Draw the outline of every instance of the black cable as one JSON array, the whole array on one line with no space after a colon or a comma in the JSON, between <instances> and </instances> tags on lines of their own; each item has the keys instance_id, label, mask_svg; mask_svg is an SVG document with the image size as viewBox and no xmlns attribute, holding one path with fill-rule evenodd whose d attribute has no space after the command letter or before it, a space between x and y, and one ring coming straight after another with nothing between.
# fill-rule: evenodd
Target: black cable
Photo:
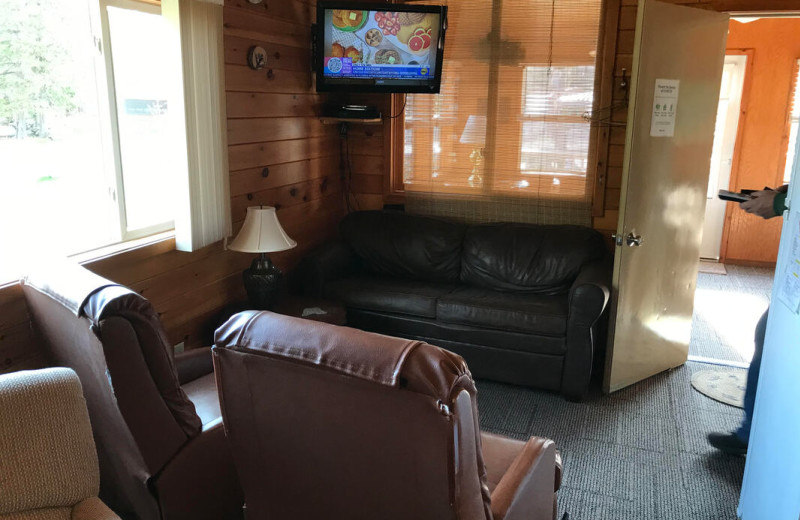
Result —
<instances>
[{"instance_id":1,"label":"black cable","mask_svg":"<svg viewBox=\"0 0 800 520\"><path fill-rule=\"evenodd\" d=\"M391 116L393 115L388 116L389 119L394 119L400 117L403 113L405 109L407 100L407 94L403 94L403 105L400 112L396 115Z\"/></svg>"},{"instance_id":2,"label":"black cable","mask_svg":"<svg viewBox=\"0 0 800 520\"><path fill-rule=\"evenodd\" d=\"M344 132L343 134L344 138L346 170L344 191L346 208L348 213L352 212L354 209L359 211L359 205L357 199L352 192L351 186L353 174L351 156L350 157L349 138L349 132Z\"/></svg>"}]
</instances>

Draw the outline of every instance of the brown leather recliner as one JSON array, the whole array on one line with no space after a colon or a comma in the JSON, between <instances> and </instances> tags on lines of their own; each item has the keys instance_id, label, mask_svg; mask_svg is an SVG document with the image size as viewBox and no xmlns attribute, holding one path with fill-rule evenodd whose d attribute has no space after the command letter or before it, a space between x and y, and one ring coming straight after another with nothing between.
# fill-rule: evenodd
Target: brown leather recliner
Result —
<instances>
[{"instance_id":1,"label":"brown leather recliner","mask_svg":"<svg viewBox=\"0 0 800 520\"><path fill-rule=\"evenodd\" d=\"M216 376L225 428L245 494L247 520L356 519L385 520L504 519L549 520L555 517L555 494L560 484L561 462L553 441L535 437L526 442L479 432L474 383L462 357L423 342L390 337L266 312L247 311L234 316L217 330L213 351Z\"/></svg>"},{"instance_id":2,"label":"brown leather recliner","mask_svg":"<svg viewBox=\"0 0 800 520\"><path fill-rule=\"evenodd\" d=\"M100 465L100 497L124 520L219 519L242 519L243 495L223 432L209 349L191 351L179 359L173 360L170 346L157 314L148 301L139 294L96 275L76 264L58 263L28 275L22 282L28 308L53 364L72 368L80 378L87 404Z\"/></svg>"}]
</instances>

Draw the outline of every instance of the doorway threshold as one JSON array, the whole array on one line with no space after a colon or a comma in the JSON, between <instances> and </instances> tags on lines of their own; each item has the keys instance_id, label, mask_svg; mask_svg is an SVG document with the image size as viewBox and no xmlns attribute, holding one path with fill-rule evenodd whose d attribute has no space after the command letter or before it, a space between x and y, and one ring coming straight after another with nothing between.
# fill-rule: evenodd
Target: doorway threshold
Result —
<instances>
[{"instance_id":1,"label":"doorway threshold","mask_svg":"<svg viewBox=\"0 0 800 520\"><path fill-rule=\"evenodd\" d=\"M699 363L709 364L732 367L747 369L750 365L749 363L725 360L718 359L705 357L701 356L689 355L687 361Z\"/></svg>"}]
</instances>

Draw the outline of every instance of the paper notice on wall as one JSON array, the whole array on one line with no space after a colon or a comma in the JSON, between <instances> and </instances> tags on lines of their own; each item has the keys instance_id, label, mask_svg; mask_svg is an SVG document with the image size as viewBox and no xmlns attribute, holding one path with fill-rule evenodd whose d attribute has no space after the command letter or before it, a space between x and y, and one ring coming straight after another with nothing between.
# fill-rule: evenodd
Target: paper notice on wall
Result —
<instances>
[{"instance_id":1,"label":"paper notice on wall","mask_svg":"<svg viewBox=\"0 0 800 520\"><path fill-rule=\"evenodd\" d=\"M669 79L656 79L652 114L650 135L654 137L670 137L674 136L676 114L678 103L679 84L681 80Z\"/></svg>"},{"instance_id":2,"label":"paper notice on wall","mask_svg":"<svg viewBox=\"0 0 800 520\"><path fill-rule=\"evenodd\" d=\"M781 276L780 284L777 296L793 313L797 314L800 307L800 229L797 229L792 239L790 253L790 257L785 269Z\"/></svg>"}]
</instances>

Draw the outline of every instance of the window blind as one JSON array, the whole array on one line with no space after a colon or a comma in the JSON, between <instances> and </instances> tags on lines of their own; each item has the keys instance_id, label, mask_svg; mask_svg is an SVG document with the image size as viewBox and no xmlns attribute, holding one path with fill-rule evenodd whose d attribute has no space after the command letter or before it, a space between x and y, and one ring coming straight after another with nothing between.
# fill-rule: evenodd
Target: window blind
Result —
<instances>
[{"instance_id":1,"label":"window blind","mask_svg":"<svg viewBox=\"0 0 800 520\"><path fill-rule=\"evenodd\" d=\"M460 0L449 4L441 95L408 95L404 123L403 178L408 207L428 213L447 212L466 219L540 221L556 207L569 214L553 217L559 222L588 223L590 190L587 177L591 126L585 115L592 111L601 0ZM498 204L514 208L511 215L497 210ZM480 207L479 214L458 215L465 211Z\"/></svg>"}]
</instances>

